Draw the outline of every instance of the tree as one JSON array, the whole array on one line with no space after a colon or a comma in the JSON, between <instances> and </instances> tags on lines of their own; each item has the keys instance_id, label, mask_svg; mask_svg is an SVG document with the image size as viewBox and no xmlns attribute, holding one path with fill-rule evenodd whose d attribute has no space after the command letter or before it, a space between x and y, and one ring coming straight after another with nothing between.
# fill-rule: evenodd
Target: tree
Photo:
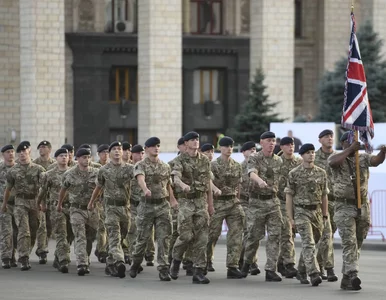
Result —
<instances>
[{"instance_id":1,"label":"tree","mask_svg":"<svg viewBox=\"0 0 386 300\"><path fill-rule=\"evenodd\" d=\"M372 111L374 122L386 122L386 61L382 59L381 50L383 42L373 28L371 22L367 22L357 31L357 37L359 42L362 60L364 65L367 82L368 95ZM330 71L326 72L320 83L319 94L320 106L316 121L320 121L340 123L341 121L343 103L344 99L345 73L347 65L347 57L341 59L336 63L334 71Z\"/></svg>"},{"instance_id":2,"label":"tree","mask_svg":"<svg viewBox=\"0 0 386 300\"><path fill-rule=\"evenodd\" d=\"M258 69L253 80L250 84L248 100L243 105L241 113L235 117L235 127L228 130L227 135L231 136L236 142L243 143L251 140L256 142L260 140L260 135L264 132L268 130L271 122L283 122L284 120L279 118L278 114L273 112L277 104L278 103L269 103L268 96L265 92L267 87L263 84L264 78L263 70Z\"/></svg>"}]
</instances>

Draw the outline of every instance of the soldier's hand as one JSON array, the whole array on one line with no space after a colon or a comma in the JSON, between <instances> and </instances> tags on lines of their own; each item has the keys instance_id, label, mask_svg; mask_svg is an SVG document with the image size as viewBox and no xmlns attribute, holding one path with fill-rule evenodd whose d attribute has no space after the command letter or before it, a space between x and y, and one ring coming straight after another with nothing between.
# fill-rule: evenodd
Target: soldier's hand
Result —
<instances>
[{"instance_id":1,"label":"soldier's hand","mask_svg":"<svg viewBox=\"0 0 386 300\"><path fill-rule=\"evenodd\" d=\"M178 203L175 198L173 199L171 199L170 202L171 208L172 208L176 210L178 209Z\"/></svg>"},{"instance_id":2,"label":"soldier's hand","mask_svg":"<svg viewBox=\"0 0 386 300\"><path fill-rule=\"evenodd\" d=\"M268 186L266 182L263 180L262 180L258 182L259 187L262 188L266 188Z\"/></svg>"},{"instance_id":3,"label":"soldier's hand","mask_svg":"<svg viewBox=\"0 0 386 300\"><path fill-rule=\"evenodd\" d=\"M354 141L350 146L350 148L352 151L353 152L358 151L360 148L360 143L358 141Z\"/></svg>"},{"instance_id":4,"label":"soldier's hand","mask_svg":"<svg viewBox=\"0 0 386 300\"><path fill-rule=\"evenodd\" d=\"M386 146L384 145L379 149L384 153L386 153Z\"/></svg>"},{"instance_id":5,"label":"soldier's hand","mask_svg":"<svg viewBox=\"0 0 386 300\"><path fill-rule=\"evenodd\" d=\"M7 212L7 207L8 206L4 205L4 202L1 208L1 212L3 213Z\"/></svg>"},{"instance_id":6,"label":"soldier's hand","mask_svg":"<svg viewBox=\"0 0 386 300\"><path fill-rule=\"evenodd\" d=\"M61 205L57 205L57 212L62 212L62 206Z\"/></svg>"},{"instance_id":7,"label":"soldier's hand","mask_svg":"<svg viewBox=\"0 0 386 300\"><path fill-rule=\"evenodd\" d=\"M218 190L214 191L214 195L217 196L221 196L222 192L220 189L216 189Z\"/></svg>"},{"instance_id":8,"label":"soldier's hand","mask_svg":"<svg viewBox=\"0 0 386 300\"><path fill-rule=\"evenodd\" d=\"M145 197L146 197L150 198L152 195L151 191L148 189L147 189L145 193Z\"/></svg>"},{"instance_id":9,"label":"soldier's hand","mask_svg":"<svg viewBox=\"0 0 386 300\"><path fill-rule=\"evenodd\" d=\"M293 219L291 220L290 221L291 228L295 229L295 223Z\"/></svg>"},{"instance_id":10,"label":"soldier's hand","mask_svg":"<svg viewBox=\"0 0 386 300\"><path fill-rule=\"evenodd\" d=\"M89 202L87 208L89 211L95 210L94 209L94 204L95 203Z\"/></svg>"},{"instance_id":11,"label":"soldier's hand","mask_svg":"<svg viewBox=\"0 0 386 300\"><path fill-rule=\"evenodd\" d=\"M181 187L184 192L187 193L190 191L190 186L186 184L182 184L182 186Z\"/></svg>"},{"instance_id":12,"label":"soldier's hand","mask_svg":"<svg viewBox=\"0 0 386 300\"><path fill-rule=\"evenodd\" d=\"M213 205L209 205L208 208L208 212L211 217L214 213L215 211L215 210Z\"/></svg>"}]
</instances>

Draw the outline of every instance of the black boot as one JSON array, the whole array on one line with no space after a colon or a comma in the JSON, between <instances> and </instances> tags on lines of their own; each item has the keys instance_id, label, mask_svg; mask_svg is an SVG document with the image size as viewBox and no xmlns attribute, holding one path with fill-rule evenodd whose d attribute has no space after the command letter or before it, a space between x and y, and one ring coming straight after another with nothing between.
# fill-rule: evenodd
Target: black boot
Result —
<instances>
[{"instance_id":1,"label":"black boot","mask_svg":"<svg viewBox=\"0 0 386 300\"><path fill-rule=\"evenodd\" d=\"M186 276L193 276L193 262L188 262L188 264L186 266Z\"/></svg>"},{"instance_id":2,"label":"black boot","mask_svg":"<svg viewBox=\"0 0 386 300\"><path fill-rule=\"evenodd\" d=\"M181 263L181 261L174 259L173 258L172 264L170 268L170 274L171 278L175 280L178 279L179 271Z\"/></svg>"},{"instance_id":3,"label":"black boot","mask_svg":"<svg viewBox=\"0 0 386 300\"><path fill-rule=\"evenodd\" d=\"M46 264L47 262L47 255L44 251L44 253L39 254L39 264Z\"/></svg>"},{"instance_id":4,"label":"black boot","mask_svg":"<svg viewBox=\"0 0 386 300\"><path fill-rule=\"evenodd\" d=\"M210 282L210 281L203 273L203 269L199 268L194 268L193 280L193 283L198 284L209 284Z\"/></svg>"},{"instance_id":5,"label":"black boot","mask_svg":"<svg viewBox=\"0 0 386 300\"><path fill-rule=\"evenodd\" d=\"M278 282L282 281L282 278L274 271L267 271L266 269L266 272L265 281L272 282Z\"/></svg>"},{"instance_id":6,"label":"black boot","mask_svg":"<svg viewBox=\"0 0 386 300\"><path fill-rule=\"evenodd\" d=\"M161 281L171 281L171 278L167 269L163 269L165 270L160 270L159 273L159 277Z\"/></svg>"},{"instance_id":7,"label":"black boot","mask_svg":"<svg viewBox=\"0 0 386 300\"><path fill-rule=\"evenodd\" d=\"M131 266L129 273L131 278L135 278L139 272L139 268L141 267L141 264L137 262L134 262Z\"/></svg>"},{"instance_id":8,"label":"black boot","mask_svg":"<svg viewBox=\"0 0 386 300\"><path fill-rule=\"evenodd\" d=\"M100 252L98 255L98 261L101 263L106 263L106 259L108 255L106 252Z\"/></svg>"},{"instance_id":9,"label":"black boot","mask_svg":"<svg viewBox=\"0 0 386 300\"><path fill-rule=\"evenodd\" d=\"M210 272L215 272L215 269L214 269L212 261L209 261L207 264L207 271Z\"/></svg>"},{"instance_id":10,"label":"black boot","mask_svg":"<svg viewBox=\"0 0 386 300\"><path fill-rule=\"evenodd\" d=\"M15 257L16 256L12 256L11 261L11 267L18 267Z\"/></svg>"},{"instance_id":11,"label":"black boot","mask_svg":"<svg viewBox=\"0 0 386 300\"><path fill-rule=\"evenodd\" d=\"M227 278L230 279L239 279L244 278L243 274L238 269L234 267L230 267L232 268L228 268L227 273Z\"/></svg>"},{"instance_id":12,"label":"black boot","mask_svg":"<svg viewBox=\"0 0 386 300\"><path fill-rule=\"evenodd\" d=\"M123 261L118 261L115 266L116 268L117 273L117 277L121 278L125 278L126 274L125 275L126 269L126 267Z\"/></svg>"},{"instance_id":13,"label":"black boot","mask_svg":"<svg viewBox=\"0 0 386 300\"><path fill-rule=\"evenodd\" d=\"M278 272L284 277L286 274L286 270L284 264L282 262L278 262L277 265L277 272Z\"/></svg>"},{"instance_id":14,"label":"black boot","mask_svg":"<svg viewBox=\"0 0 386 300\"><path fill-rule=\"evenodd\" d=\"M333 268L328 268L330 269L326 269L327 273L327 278L328 282L334 282L338 280L338 277L335 275L334 270Z\"/></svg>"},{"instance_id":15,"label":"black boot","mask_svg":"<svg viewBox=\"0 0 386 300\"><path fill-rule=\"evenodd\" d=\"M21 257L23 258L19 258L21 259L19 260L21 264L21 271L25 271L30 269L31 267L29 263L29 258L27 257Z\"/></svg>"},{"instance_id":16,"label":"black boot","mask_svg":"<svg viewBox=\"0 0 386 300\"><path fill-rule=\"evenodd\" d=\"M145 255L146 265L147 266L154 266L154 257L149 256Z\"/></svg>"},{"instance_id":17,"label":"black boot","mask_svg":"<svg viewBox=\"0 0 386 300\"><path fill-rule=\"evenodd\" d=\"M349 275L351 285L354 291L355 290L361 290L361 279L356 275L358 274L354 272Z\"/></svg>"},{"instance_id":18,"label":"black boot","mask_svg":"<svg viewBox=\"0 0 386 300\"><path fill-rule=\"evenodd\" d=\"M244 263L240 271L244 278L246 278L248 275L251 265L244 262Z\"/></svg>"},{"instance_id":19,"label":"black boot","mask_svg":"<svg viewBox=\"0 0 386 300\"><path fill-rule=\"evenodd\" d=\"M310 274L310 278L312 286L317 286L322 283L322 279L319 274L320 273L313 273L315 274Z\"/></svg>"},{"instance_id":20,"label":"black boot","mask_svg":"<svg viewBox=\"0 0 386 300\"><path fill-rule=\"evenodd\" d=\"M288 278L292 278L296 277L296 276L298 272L296 268L295 268L293 263L289 264L288 263L285 267L285 277Z\"/></svg>"},{"instance_id":21,"label":"black boot","mask_svg":"<svg viewBox=\"0 0 386 300\"><path fill-rule=\"evenodd\" d=\"M58 269L61 273L66 274L64 273L68 273L69 269L68 271L68 264L67 260L64 260L60 262Z\"/></svg>"},{"instance_id":22,"label":"black boot","mask_svg":"<svg viewBox=\"0 0 386 300\"><path fill-rule=\"evenodd\" d=\"M117 277L117 274L116 269L114 265L115 264L107 264L105 268L105 274L109 276L116 277Z\"/></svg>"},{"instance_id":23,"label":"black boot","mask_svg":"<svg viewBox=\"0 0 386 300\"><path fill-rule=\"evenodd\" d=\"M310 282L307 277L307 274L306 273L302 273L298 272L296 276L296 279L300 281L301 284L310 284Z\"/></svg>"},{"instance_id":24,"label":"black boot","mask_svg":"<svg viewBox=\"0 0 386 300\"><path fill-rule=\"evenodd\" d=\"M324 271L321 267L319 275L322 279L323 280L327 280L328 278L324 272Z\"/></svg>"},{"instance_id":25,"label":"black boot","mask_svg":"<svg viewBox=\"0 0 386 300\"><path fill-rule=\"evenodd\" d=\"M257 275L261 273L261 272L257 264L258 263L252 263L250 266L250 275Z\"/></svg>"},{"instance_id":26,"label":"black boot","mask_svg":"<svg viewBox=\"0 0 386 300\"><path fill-rule=\"evenodd\" d=\"M53 262L53 265L52 266L57 269L59 269L60 265L58 259L59 258L55 255Z\"/></svg>"},{"instance_id":27,"label":"black boot","mask_svg":"<svg viewBox=\"0 0 386 300\"><path fill-rule=\"evenodd\" d=\"M3 259L2 262L2 268L5 269L10 269L11 267L11 260L9 259Z\"/></svg>"},{"instance_id":28,"label":"black boot","mask_svg":"<svg viewBox=\"0 0 386 300\"><path fill-rule=\"evenodd\" d=\"M86 265L78 265L77 268L77 274L80 276L84 276L86 273Z\"/></svg>"},{"instance_id":29,"label":"black boot","mask_svg":"<svg viewBox=\"0 0 386 300\"><path fill-rule=\"evenodd\" d=\"M132 263L131 258L127 255L124 256L125 264L131 265Z\"/></svg>"}]
</instances>

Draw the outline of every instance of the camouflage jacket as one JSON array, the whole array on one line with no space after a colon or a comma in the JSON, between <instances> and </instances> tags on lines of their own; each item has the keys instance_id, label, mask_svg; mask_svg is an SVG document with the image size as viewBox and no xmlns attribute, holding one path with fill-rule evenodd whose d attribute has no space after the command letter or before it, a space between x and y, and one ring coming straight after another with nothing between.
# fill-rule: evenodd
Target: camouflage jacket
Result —
<instances>
[{"instance_id":1,"label":"camouflage jacket","mask_svg":"<svg viewBox=\"0 0 386 300\"><path fill-rule=\"evenodd\" d=\"M298 166L302 163L302 159L300 157L296 157L293 155L291 159L286 159L283 155L282 158L283 163L280 170L279 191L278 195L281 200L285 201L285 197L284 190L287 184L288 175L291 170Z\"/></svg>"},{"instance_id":2,"label":"camouflage jacket","mask_svg":"<svg viewBox=\"0 0 386 300\"><path fill-rule=\"evenodd\" d=\"M327 174L322 168L315 166L311 168L305 168L302 164L290 171L288 177L287 186L284 191L285 193L293 196L293 201L294 205L316 205L322 203L322 196L329 194L328 185Z\"/></svg>"},{"instance_id":3,"label":"camouflage jacket","mask_svg":"<svg viewBox=\"0 0 386 300\"><path fill-rule=\"evenodd\" d=\"M172 186L173 190L175 196L180 193L182 192L182 190L179 185L175 185L173 182ZM176 163L180 159L180 155L176 157L172 160L168 162L169 166L170 166L171 170L173 170L175 162Z\"/></svg>"},{"instance_id":4,"label":"camouflage jacket","mask_svg":"<svg viewBox=\"0 0 386 300\"><path fill-rule=\"evenodd\" d=\"M77 165L78 164L74 161L72 160L68 162L68 167L72 168L73 167ZM57 162L55 162L50 165L49 166L47 169L47 171L57 167Z\"/></svg>"},{"instance_id":5,"label":"camouflage jacket","mask_svg":"<svg viewBox=\"0 0 386 300\"><path fill-rule=\"evenodd\" d=\"M245 197L248 198L249 194L250 184L251 184L247 168L247 160L245 160L241 163L242 175L241 184L241 188L240 195Z\"/></svg>"},{"instance_id":6,"label":"camouflage jacket","mask_svg":"<svg viewBox=\"0 0 386 300\"><path fill-rule=\"evenodd\" d=\"M214 177L213 183L216 187L220 189L223 195L237 195L239 189L239 185L242 179L242 172L241 165L233 159L231 157L229 162L224 162L219 156L216 160L211 163L211 169L213 173Z\"/></svg>"},{"instance_id":7,"label":"camouflage jacket","mask_svg":"<svg viewBox=\"0 0 386 300\"><path fill-rule=\"evenodd\" d=\"M6 178L8 171L13 167L11 166L7 166L3 160L0 164L0 202L3 202L4 194L7 184L7 178ZM11 194L9 198L8 201L9 205L10 204L14 203L15 197L15 193L12 189Z\"/></svg>"},{"instance_id":8,"label":"camouflage jacket","mask_svg":"<svg viewBox=\"0 0 386 300\"><path fill-rule=\"evenodd\" d=\"M153 162L147 157L136 164L134 168L134 176L143 175L148 189L151 191L153 199L159 199L164 198L169 196L169 192L168 187L171 183L170 174L171 174L170 167L167 163L165 163L160 160Z\"/></svg>"},{"instance_id":9,"label":"camouflage jacket","mask_svg":"<svg viewBox=\"0 0 386 300\"><path fill-rule=\"evenodd\" d=\"M69 203L76 203L82 205L87 205L89 201L96 186L96 181L99 169L90 167L85 171L81 171L78 166L77 166L70 169L64 173L61 187L68 191L69 199Z\"/></svg>"},{"instance_id":10,"label":"camouflage jacket","mask_svg":"<svg viewBox=\"0 0 386 300\"><path fill-rule=\"evenodd\" d=\"M268 187L264 188L261 188L256 184L251 185L251 189L250 192L257 193L261 195L270 195L278 192L278 188L280 175L280 171L282 163L282 159L274 153L272 157L265 157L262 151L258 152L250 155L247 164L248 175L252 172L256 173L259 177L267 183Z\"/></svg>"},{"instance_id":11,"label":"camouflage jacket","mask_svg":"<svg viewBox=\"0 0 386 300\"><path fill-rule=\"evenodd\" d=\"M62 171L57 168L53 168L45 173L44 174L41 187L38 198L38 201L43 203L47 200L47 195L49 195L48 204L49 205L57 205L57 203L59 199L59 194L61 187L63 176L68 169Z\"/></svg>"},{"instance_id":12,"label":"camouflage jacket","mask_svg":"<svg viewBox=\"0 0 386 300\"><path fill-rule=\"evenodd\" d=\"M34 160L33 159L33 163L37 164L41 166L46 170L48 170L49 166L56 162L53 158L49 157L47 161L42 160L42 159L43 158L39 157Z\"/></svg>"},{"instance_id":13,"label":"camouflage jacket","mask_svg":"<svg viewBox=\"0 0 386 300\"><path fill-rule=\"evenodd\" d=\"M333 189L333 176L332 171L328 163L328 158L332 155L337 153L338 152L334 151L331 153L326 153L322 151L322 147L315 152L315 165L325 170L327 174L328 182L328 187L331 193L332 193Z\"/></svg>"}]
</instances>

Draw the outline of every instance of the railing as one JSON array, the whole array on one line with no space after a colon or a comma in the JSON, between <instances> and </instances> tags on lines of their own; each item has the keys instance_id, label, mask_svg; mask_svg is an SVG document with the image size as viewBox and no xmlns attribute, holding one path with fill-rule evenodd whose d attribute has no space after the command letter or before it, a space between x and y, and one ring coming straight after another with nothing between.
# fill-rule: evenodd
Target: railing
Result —
<instances>
[{"instance_id":1,"label":"railing","mask_svg":"<svg viewBox=\"0 0 386 300\"><path fill-rule=\"evenodd\" d=\"M374 229L386 228L386 190L376 190L371 193L370 200L371 221L368 235L377 235L381 236L383 242L385 240L385 236L383 231Z\"/></svg>"}]
</instances>

